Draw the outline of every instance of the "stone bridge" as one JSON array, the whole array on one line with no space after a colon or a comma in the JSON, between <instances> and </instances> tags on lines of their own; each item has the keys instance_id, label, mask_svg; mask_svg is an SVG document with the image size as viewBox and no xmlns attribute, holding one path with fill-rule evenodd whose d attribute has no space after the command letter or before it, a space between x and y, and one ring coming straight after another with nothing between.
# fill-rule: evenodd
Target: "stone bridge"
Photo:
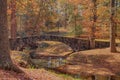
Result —
<instances>
[{"instance_id":1,"label":"stone bridge","mask_svg":"<svg viewBox=\"0 0 120 80\"><path fill-rule=\"evenodd\" d=\"M14 43L13 45L12 43L12 39L8 39L10 40L10 45L12 50L14 46L14 48L20 48L18 49L28 46L33 47L33 48L37 46L37 43L35 42L40 41L44 41L42 40L47 41L58 41L63 43L67 45L73 49L73 51L87 50L90 49L90 43L88 39L78 38L65 37L61 36L49 35L42 35L38 36L32 36L20 38L17 38L15 42ZM96 41L96 48L110 47L109 46L109 42L102 42Z\"/></svg>"}]
</instances>

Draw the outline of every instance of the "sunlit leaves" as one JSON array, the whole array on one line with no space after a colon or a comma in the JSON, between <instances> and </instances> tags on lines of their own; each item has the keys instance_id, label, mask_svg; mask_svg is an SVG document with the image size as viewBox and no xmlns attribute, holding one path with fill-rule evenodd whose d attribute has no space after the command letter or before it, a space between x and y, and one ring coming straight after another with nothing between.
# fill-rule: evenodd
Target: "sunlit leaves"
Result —
<instances>
[{"instance_id":1,"label":"sunlit leaves","mask_svg":"<svg viewBox=\"0 0 120 80\"><path fill-rule=\"evenodd\" d=\"M29 26L33 26L33 29L35 26L39 26L39 28L43 27L47 21L50 21L55 23L60 20L62 20L64 23L65 21L70 24L74 24L74 17L77 16L77 20L75 21L80 25L84 25L81 27L85 28L84 27L92 28L91 27L93 23L93 10L94 6L93 4L93 0L16 0L17 11L17 15L25 16L24 17L24 19L25 27L28 25L25 25L29 23ZM97 14L96 12L97 20L96 24L97 28L97 32L99 29L102 33L101 28L101 27L106 26L106 23L108 27L109 26L110 18L110 0L97 0ZM115 20L119 25L120 22L120 10L118 6L117 9L117 14ZM7 11L10 16L11 13L11 8L10 10L11 5L10 0L8 0L8 11Z\"/></svg>"}]
</instances>

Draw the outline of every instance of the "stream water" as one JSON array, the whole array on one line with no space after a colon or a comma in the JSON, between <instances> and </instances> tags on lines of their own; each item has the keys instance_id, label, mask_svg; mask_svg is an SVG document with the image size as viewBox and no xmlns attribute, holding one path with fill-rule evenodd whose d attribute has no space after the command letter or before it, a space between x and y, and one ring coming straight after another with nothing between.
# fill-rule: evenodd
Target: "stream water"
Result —
<instances>
[{"instance_id":1,"label":"stream water","mask_svg":"<svg viewBox=\"0 0 120 80\"><path fill-rule=\"evenodd\" d=\"M50 56L47 60L43 59L36 60L40 62L38 63L43 65L40 65L45 68L47 68L51 69L66 65L67 63L65 59L61 58L52 59ZM77 80L120 80L120 76L107 76L93 75L91 76L90 74L89 76L87 75L88 76L81 74L74 75L70 74L72 76L75 78L77 78ZM53 70L57 72L60 72L55 69ZM66 74L69 74L69 73L66 72Z\"/></svg>"},{"instance_id":2,"label":"stream water","mask_svg":"<svg viewBox=\"0 0 120 80\"><path fill-rule=\"evenodd\" d=\"M41 68L41 67L45 68L43 67L48 68L56 68L62 66L66 64L66 60L62 58L59 58L53 59L50 57L49 57L45 59L33 59L31 60L33 64L37 64L34 66L37 66Z\"/></svg>"},{"instance_id":3,"label":"stream water","mask_svg":"<svg viewBox=\"0 0 120 80\"><path fill-rule=\"evenodd\" d=\"M47 58L43 58L43 57L40 59L32 59L33 63L37 65L38 67L51 68L49 69L56 68L57 68L61 66L67 65L67 61L66 58L59 57L55 58L51 57L48 56ZM77 73L79 74L75 75L70 74L72 76L76 78L78 79L76 80L120 80L120 76L107 76L93 75L92 76L90 75L88 76L87 74L87 76L80 73L81 74ZM66 72L66 74L69 74L69 73ZM56 72L56 69L55 70Z\"/></svg>"}]
</instances>

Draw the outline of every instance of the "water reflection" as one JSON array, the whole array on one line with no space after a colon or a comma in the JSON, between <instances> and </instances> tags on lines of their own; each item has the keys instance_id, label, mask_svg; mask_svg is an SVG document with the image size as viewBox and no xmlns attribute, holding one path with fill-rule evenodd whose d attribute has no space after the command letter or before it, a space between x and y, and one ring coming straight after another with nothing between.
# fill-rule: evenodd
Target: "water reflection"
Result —
<instances>
[{"instance_id":1,"label":"water reflection","mask_svg":"<svg viewBox=\"0 0 120 80\"><path fill-rule=\"evenodd\" d=\"M32 60L36 60L37 61L37 64L35 63L34 64L39 65L39 69L40 67L44 67L44 68L46 67L50 69L52 69L52 68L57 68L61 66L63 66L67 64L66 59L62 57L57 57L56 59L55 57L53 58L53 57L47 57L47 58L42 57L41 59L32 59ZM119 76L101 76L101 75L93 75L91 76L91 75L88 75L86 74L86 75L84 75L86 73L82 74L82 73L78 73L77 75L73 75L71 74L73 77L77 78L77 80L120 80L120 77ZM67 74L67 71L66 74ZM69 74L69 73L68 73ZM86 75L87 75L87 76Z\"/></svg>"},{"instance_id":2,"label":"water reflection","mask_svg":"<svg viewBox=\"0 0 120 80\"><path fill-rule=\"evenodd\" d=\"M37 59L31 59L32 63L39 68L43 67L50 68L56 68L62 66L66 64L66 60L65 59L60 57L61 58L57 58L47 57L49 58Z\"/></svg>"},{"instance_id":3,"label":"water reflection","mask_svg":"<svg viewBox=\"0 0 120 80\"><path fill-rule=\"evenodd\" d=\"M48 58L47 67L50 68L55 68L66 64L65 59L61 58L53 59L50 57Z\"/></svg>"},{"instance_id":4,"label":"water reflection","mask_svg":"<svg viewBox=\"0 0 120 80\"><path fill-rule=\"evenodd\" d=\"M36 53L35 51L33 54L30 54L33 56L33 60L32 58L33 62L35 59L37 62L37 64L35 64L39 67L38 68L42 67L46 68L46 67L51 69L52 68L57 68L61 66L67 65L68 63L66 61L65 57L58 56L60 54L55 54L56 56L52 55L51 57L51 54L43 56L43 54L34 54L35 53ZM89 75L86 76L81 73L78 72L80 72L78 69L77 75L74 75L70 74L74 77L78 79L76 80L120 80L120 77L118 76L106 76L94 75L90 76L92 75L87 76ZM52 47L48 47L50 46L45 43L41 43L40 47L40 51L42 51L42 49L44 49L49 48L47 47L52 48L53 48L53 49L49 49L49 51L53 50L54 48ZM80 58L83 62L85 60L86 62L86 57L83 56L82 58L81 54L79 57L78 53L74 58L76 58L72 61L75 62L75 59ZM61 48L57 48L56 51L56 53L58 53L58 49L62 49ZM64 68L64 71L68 69L66 67L62 67ZM94 58L93 56L92 59L96 59L96 57ZM61 55L62 52L60 52ZM66 74L67 72L68 71L65 72ZM81 59L80 57L81 55ZM74 65L73 63L72 65ZM56 48L56 45L55 46Z\"/></svg>"}]
</instances>

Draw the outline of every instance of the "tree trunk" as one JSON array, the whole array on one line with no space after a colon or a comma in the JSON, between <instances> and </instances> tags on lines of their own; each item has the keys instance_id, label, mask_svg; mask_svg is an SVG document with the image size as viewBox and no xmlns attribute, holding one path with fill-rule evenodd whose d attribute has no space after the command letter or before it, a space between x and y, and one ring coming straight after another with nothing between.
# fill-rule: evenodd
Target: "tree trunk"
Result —
<instances>
[{"instance_id":1,"label":"tree trunk","mask_svg":"<svg viewBox=\"0 0 120 80\"><path fill-rule=\"evenodd\" d=\"M74 12L75 10L74 17L74 25L75 33L75 37L77 37L77 33L76 30L77 32L76 26L77 28L77 15L76 11L77 9L75 5L74 8Z\"/></svg>"},{"instance_id":2,"label":"tree trunk","mask_svg":"<svg viewBox=\"0 0 120 80\"><path fill-rule=\"evenodd\" d=\"M7 27L8 29L7 25L8 27L7 22L7 0L0 0L0 68L10 70L18 71L19 72L23 72L17 68L13 63L10 56L9 42L8 35L8 31Z\"/></svg>"},{"instance_id":3,"label":"tree trunk","mask_svg":"<svg viewBox=\"0 0 120 80\"><path fill-rule=\"evenodd\" d=\"M16 1L15 0L11 0L11 12L12 10L11 17L11 34L12 42L11 46L12 44L12 49L16 49L14 48L16 39L17 30L17 26L16 13Z\"/></svg>"},{"instance_id":4,"label":"tree trunk","mask_svg":"<svg viewBox=\"0 0 120 80\"><path fill-rule=\"evenodd\" d=\"M75 29L75 37L77 37L77 28L76 30L77 25L76 18L77 18L75 14L74 18L75 22L74 21Z\"/></svg>"},{"instance_id":5,"label":"tree trunk","mask_svg":"<svg viewBox=\"0 0 120 80\"><path fill-rule=\"evenodd\" d=\"M95 31L96 27L97 15L97 0L92 0L93 4L93 25L91 29L90 40L90 47L91 49L95 48Z\"/></svg>"},{"instance_id":6,"label":"tree trunk","mask_svg":"<svg viewBox=\"0 0 120 80\"><path fill-rule=\"evenodd\" d=\"M114 19L115 17L115 0L111 0L111 18L109 19L111 19L110 32L110 51L112 52L116 52L116 44L115 40L116 36L116 28Z\"/></svg>"},{"instance_id":7,"label":"tree trunk","mask_svg":"<svg viewBox=\"0 0 120 80\"><path fill-rule=\"evenodd\" d=\"M67 11L67 4L65 4L65 30L67 27L67 14L68 16Z\"/></svg>"}]
</instances>

